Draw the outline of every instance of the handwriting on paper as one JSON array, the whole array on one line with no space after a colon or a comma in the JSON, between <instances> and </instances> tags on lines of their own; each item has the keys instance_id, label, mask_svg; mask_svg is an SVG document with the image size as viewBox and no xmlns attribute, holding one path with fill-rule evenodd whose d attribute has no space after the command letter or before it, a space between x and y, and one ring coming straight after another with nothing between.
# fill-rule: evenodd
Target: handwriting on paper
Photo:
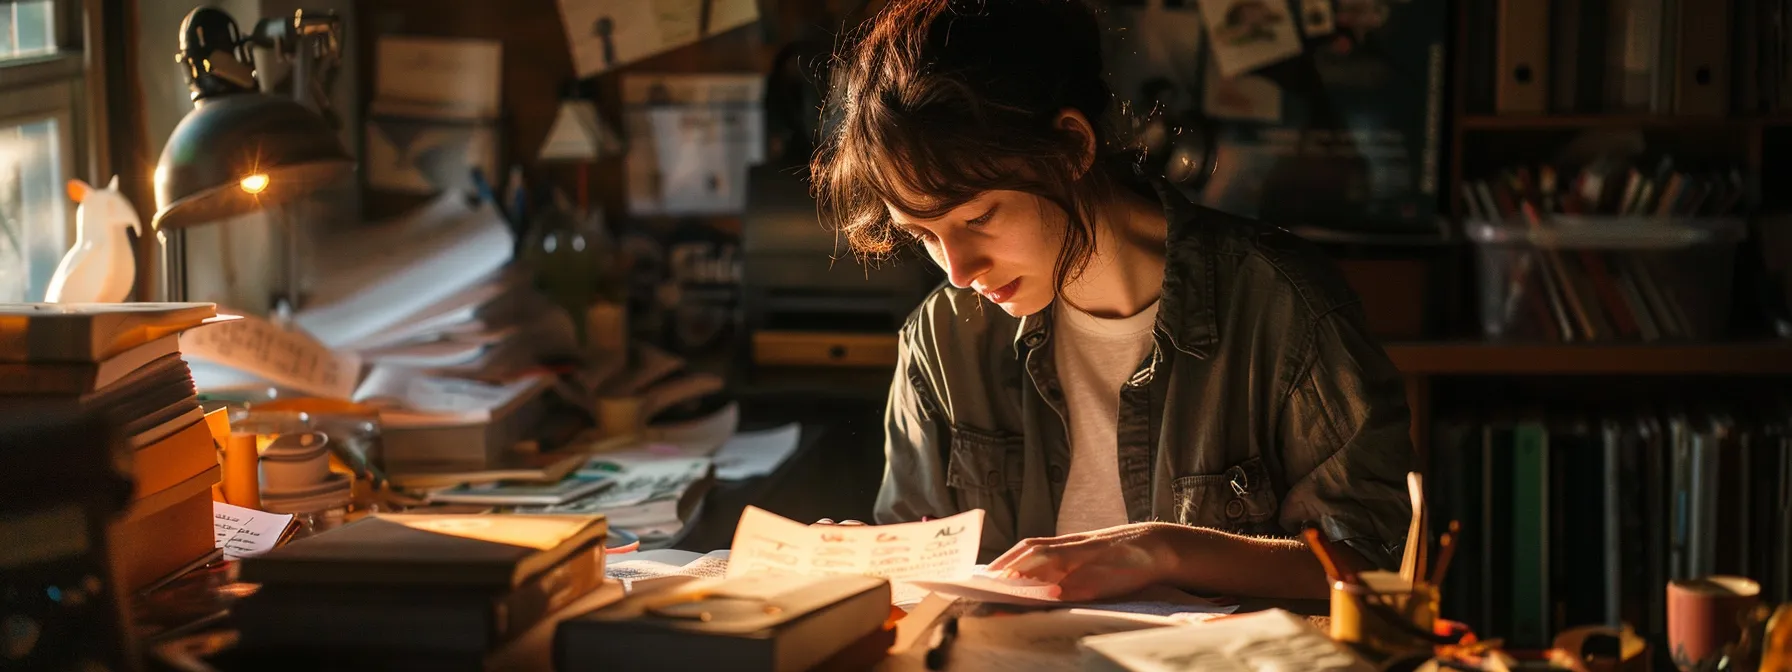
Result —
<instances>
[{"instance_id":1,"label":"handwriting on paper","mask_svg":"<svg viewBox=\"0 0 1792 672\"><path fill-rule=\"evenodd\" d=\"M242 319L216 323L192 329L182 334L180 344L184 355L258 377L276 385L306 394L345 400L351 398L359 378L360 358L352 353L338 353L322 345L303 332L286 330L263 319L245 315Z\"/></svg>"},{"instance_id":2,"label":"handwriting on paper","mask_svg":"<svg viewBox=\"0 0 1792 672\"><path fill-rule=\"evenodd\" d=\"M812 526L787 519L755 507L747 507L739 521L731 549L728 577L758 572L778 572L808 575L854 574L878 576L890 579L949 579L970 576L977 558L984 512L977 509L939 520L874 526Z\"/></svg>"},{"instance_id":3,"label":"handwriting on paper","mask_svg":"<svg viewBox=\"0 0 1792 672\"><path fill-rule=\"evenodd\" d=\"M293 518L291 514L275 514L214 501L214 530L216 547L222 549L227 559L236 559L263 553L275 547Z\"/></svg>"}]
</instances>

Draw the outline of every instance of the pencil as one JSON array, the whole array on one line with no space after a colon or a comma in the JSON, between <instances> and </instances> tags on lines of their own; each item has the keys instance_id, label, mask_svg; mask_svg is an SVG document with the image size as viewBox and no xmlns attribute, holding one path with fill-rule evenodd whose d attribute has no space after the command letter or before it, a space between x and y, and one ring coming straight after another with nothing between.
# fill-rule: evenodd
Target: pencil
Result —
<instances>
[{"instance_id":1,"label":"pencil","mask_svg":"<svg viewBox=\"0 0 1792 672\"><path fill-rule=\"evenodd\" d=\"M1439 557L1431 575L1430 584L1434 587L1440 587L1456 547L1455 541L1459 533L1460 526L1458 521L1452 520L1448 526L1448 530L1440 540Z\"/></svg>"},{"instance_id":2,"label":"pencil","mask_svg":"<svg viewBox=\"0 0 1792 672\"><path fill-rule=\"evenodd\" d=\"M1342 573L1330 548L1328 543L1317 528L1310 527L1303 530L1303 537L1309 548L1319 560L1329 580L1334 582L1347 581L1346 576Z\"/></svg>"}]
</instances>

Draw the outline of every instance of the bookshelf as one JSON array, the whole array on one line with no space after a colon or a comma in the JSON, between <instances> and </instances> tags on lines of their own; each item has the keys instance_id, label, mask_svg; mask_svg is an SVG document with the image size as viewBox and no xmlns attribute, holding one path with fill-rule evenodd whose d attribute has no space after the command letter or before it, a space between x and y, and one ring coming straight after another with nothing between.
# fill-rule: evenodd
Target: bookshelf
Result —
<instances>
[{"instance_id":1,"label":"bookshelf","mask_svg":"<svg viewBox=\"0 0 1792 672\"><path fill-rule=\"evenodd\" d=\"M1511 344L1470 341L1390 342L1383 345L1386 352L1403 374L1410 377L1453 376L1651 375L1670 376L1792 376L1792 342L1760 340L1722 343L1678 344ZM894 334L845 334L765 331L754 335L758 361L771 366L828 366L888 368L896 364L897 338Z\"/></svg>"},{"instance_id":2,"label":"bookshelf","mask_svg":"<svg viewBox=\"0 0 1792 672\"><path fill-rule=\"evenodd\" d=\"M1573 212L1659 217L1736 216L1749 222L1751 232L1724 269L1731 281L1687 292L1682 303L1731 301L1728 329L1699 332L1714 340L1663 339L1652 342L1488 342L1454 338L1472 324L1476 298L1474 248L1467 244L1450 276L1466 290L1426 306L1459 330L1432 342L1383 341L1387 352L1406 377L1415 443L1438 498L1433 520L1456 516L1481 539L1457 558L1494 554L1500 562L1470 562L1460 579L1445 586L1445 614L1524 647L1545 644L1560 628L1621 619L1648 638L1661 668L1664 628L1661 585L1669 578L1716 573L1745 574L1783 591L1787 581L1747 554L1768 539L1734 521L1777 516L1743 494L1779 463L1757 462L1774 434L1759 427L1783 420L1782 395L1792 384L1792 341L1775 339L1767 327L1748 266L1759 262L1761 251L1752 247L1772 214L1792 204L1778 188L1792 171L1792 116L1764 82L1770 50L1754 13L1784 0L1695 3L1548 2L1525 0L1468 0L1454 5L1450 85L1439 207L1459 233L1470 216L1463 187L1505 181L1522 166L1553 165L1564 185L1595 155L1633 153L1647 183L1650 165L1671 154L1674 173L1705 176L1739 170L1747 182L1738 209L1713 212L1676 200L1580 198ZM1640 310L1634 299L1608 293L1613 276L1587 257L1620 257L1592 246L1571 252L1607 280L1593 282L1610 314ZM1610 60L1628 29L1653 21L1661 28L1660 49L1651 50L1645 33L1617 64ZM1723 485L1703 492L1675 478L1716 454L1708 478ZM1718 519L1723 542L1686 531L1693 515ZM1715 93L1686 86L1693 73L1713 73L1725 90ZM1637 59L1648 60L1646 104L1638 103ZM1500 78L1516 65L1543 75L1535 80ZM1568 189L1529 189L1545 194L1540 211ZM1676 502L1685 518L1675 528L1668 501ZM1650 268L1681 271L1662 256ZM1657 421L1669 422L1671 433L1651 433ZM1657 171L1653 183L1673 186Z\"/></svg>"},{"instance_id":3,"label":"bookshelf","mask_svg":"<svg viewBox=\"0 0 1792 672\"><path fill-rule=\"evenodd\" d=\"M1755 376L1792 375L1792 343L1773 341L1747 341L1726 343L1688 344L1504 344L1473 342L1388 343L1384 347L1399 369L1408 376L1464 376L1630 375Z\"/></svg>"}]
</instances>

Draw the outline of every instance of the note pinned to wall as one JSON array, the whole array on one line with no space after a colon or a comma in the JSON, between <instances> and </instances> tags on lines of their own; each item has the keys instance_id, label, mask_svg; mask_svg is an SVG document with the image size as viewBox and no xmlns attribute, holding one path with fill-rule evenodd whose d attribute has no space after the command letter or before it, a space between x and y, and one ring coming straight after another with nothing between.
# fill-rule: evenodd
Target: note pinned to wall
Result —
<instances>
[{"instance_id":1,"label":"note pinned to wall","mask_svg":"<svg viewBox=\"0 0 1792 672\"><path fill-rule=\"evenodd\" d=\"M741 212L745 207L748 168L765 160L764 123L764 77L757 74L714 73L710 74L630 74L623 77L622 90L627 151L625 165L629 214L639 216L672 215L720 215Z\"/></svg>"},{"instance_id":2,"label":"note pinned to wall","mask_svg":"<svg viewBox=\"0 0 1792 672\"><path fill-rule=\"evenodd\" d=\"M361 361L354 353L332 351L303 332L284 329L262 318L246 315L241 319L205 325L183 333L180 338L182 353L189 358L226 368L292 391L324 398L346 400L351 398L359 378Z\"/></svg>"},{"instance_id":3,"label":"note pinned to wall","mask_svg":"<svg viewBox=\"0 0 1792 672\"><path fill-rule=\"evenodd\" d=\"M277 514L236 506L222 502L214 502L214 528L216 547L222 549L225 557L232 560L267 552L277 546L294 519L291 514Z\"/></svg>"},{"instance_id":4,"label":"note pinned to wall","mask_svg":"<svg viewBox=\"0 0 1792 672\"><path fill-rule=\"evenodd\" d=\"M981 538L984 512L979 509L932 521L872 526L809 526L751 506L742 513L730 551L729 578L759 572L772 572L817 575L861 574L894 579L946 579L970 576L973 571Z\"/></svg>"},{"instance_id":5,"label":"note pinned to wall","mask_svg":"<svg viewBox=\"0 0 1792 672\"><path fill-rule=\"evenodd\" d=\"M578 77L587 78L637 60L755 22L759 17L756 0L559 0L559 6Z\"/></svg>"}]
</instances>

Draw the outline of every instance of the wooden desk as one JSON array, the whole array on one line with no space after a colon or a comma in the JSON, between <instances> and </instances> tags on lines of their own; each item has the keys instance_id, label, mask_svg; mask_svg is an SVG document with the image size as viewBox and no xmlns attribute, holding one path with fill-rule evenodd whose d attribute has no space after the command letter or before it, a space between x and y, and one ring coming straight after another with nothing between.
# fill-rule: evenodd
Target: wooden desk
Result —
<instances>
[{"instance_id":1,"label":"wooden desk","mask_svg":"<svg viewBox=\"0 0 1792 672\"><path fill-rule=\"evenodd\" d=\"M688 530L669 547L702 553L730 547L739 518L746 505L756 506L796 521L809 522L820 518L870 520L883 470L881 400L788 392L744 396L741 401L743 431L779 426L792 421L804 427L796 452L771 475L734 483L718 483L705 498Z\"/></svg>"}]
</instances>

